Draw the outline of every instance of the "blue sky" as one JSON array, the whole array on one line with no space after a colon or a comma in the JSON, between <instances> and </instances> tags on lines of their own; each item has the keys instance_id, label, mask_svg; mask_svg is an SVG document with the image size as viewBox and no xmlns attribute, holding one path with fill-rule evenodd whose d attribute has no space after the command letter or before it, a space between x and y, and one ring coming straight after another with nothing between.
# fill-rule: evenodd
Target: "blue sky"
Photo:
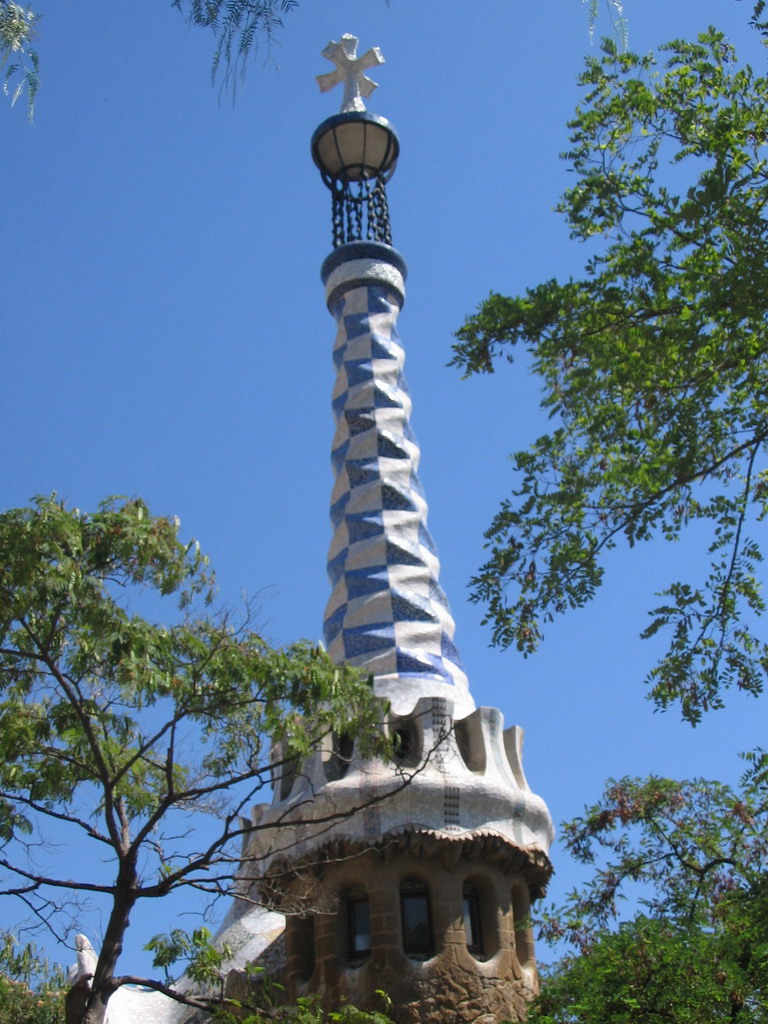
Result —
<instances>
[{"instance_id":1,"label":"blue sky","mask_svg":"<svg viewBox=\"0 0 768 1024\"><path fill-rule=\"evenodd\" d=\"M157 513L179 515L185 537L197 537L217 570L223 603L259 596L265 632L276 643L319 637L329 588L325 572L329 519L333 321L325 309L318 268L331 247L330 200L308 153L315 125L338 109L340 96L320 94L313 76L331 69L319 52L345 31L381 48L388 63L371 74L380 84L368 108L391 119L401 138L401 160L389 190L394 242L409 264L408 295L400 321L430 520L475 702L501 708L507 722L526 729L525 766L531 787L546 799L556 822L576 814L610 776L651 773L736 780L742 768L736 754L764 742L764 704L738 695L694 731L674 713L655 715L641 685L654 651L638 639L653 592L703 556L696 544L654 545L612 558L608 583L592 606L550 625L541 652L531 659L490 649L481 609L467 603L467 582L482 560L482 533L511 482L507 452L526 445L543 429L536 383L519 362L488 379L464 381L447 366L453 332L490 289L512 293L550 277L581 273L584 256L553 209L569 175L558 155L567 145L565 125L578 99L575 79L591 46L580 0L483 0L479 5L410 0L301 0L272 45L253 58L234 104L209 84L213 40L159 0L67 5L40 1L42 82L32 127L22 107L0 106L4 156L0 168L4 229L1 507L13 507L52 490L84 509L110 494L141 495ZM631 46L639 51L717 23L758 68L766 59L747 23L749 4L723 0L626 0ZM136 951L154 932L175 925L175 908L135 916L124 969L142 968ZM553 895L563 895L577 876L556 845ZM82 924L98 942L98 918Z\"/></svg>"}]
</instances>

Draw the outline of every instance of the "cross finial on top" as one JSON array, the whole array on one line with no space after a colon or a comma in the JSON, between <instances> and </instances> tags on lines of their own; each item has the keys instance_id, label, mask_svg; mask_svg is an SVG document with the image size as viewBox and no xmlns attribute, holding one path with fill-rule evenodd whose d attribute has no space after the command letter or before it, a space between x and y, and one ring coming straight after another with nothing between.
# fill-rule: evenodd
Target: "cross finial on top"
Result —
<instances>
[{"instance_id":1,"label":"cross finial on top","mask_svg":"<svg viewBox=\"0 0 768 1024\"><path fill-rule=\"evenodd\" d=\"M342 113L366 110L363 99L370 96L377 84L365 75L365 71L385 61L378 47L370 48L362 57L357 58L356 53L358 38L349 34L344 34L339 42L331 41L322 52L323 56L332 61L337 66L333 71L317 76L317 80L322 92L328 91L340 82L344 82L344 93L341 108Z\"/></svg>"}]
</instances>

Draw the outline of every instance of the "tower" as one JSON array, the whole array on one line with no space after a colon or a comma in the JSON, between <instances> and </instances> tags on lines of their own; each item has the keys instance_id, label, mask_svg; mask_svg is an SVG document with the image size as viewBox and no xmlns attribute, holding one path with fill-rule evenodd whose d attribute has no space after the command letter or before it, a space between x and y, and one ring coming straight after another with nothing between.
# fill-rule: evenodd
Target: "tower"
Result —
<instances>
[{"instance_id":1,"label":"tower","mask_svg":"<svg viewBox=\"0 0 768 1024\"><path fill-rule=\"evenodd\" d=\"M384 60L376 48L357 58L355 37L346 36L323 51L336 68L318 79L322 90L343 84L342 111L321 124L312 138L312 155L332 196L333 250L321 268L328 308L336 321L332 517L333 535L328 562L332 588L324 623L326 645L334 660L350 662L371 674L376 693L388 702L387 729L393 745L395 764L363 759L350 736L333 737L307 764L276 777L273 804L258 811L259 826L247 853L261 865L257 891L286 915L284 978L289 998L317 992L331 1007L346 999L365 1009L376 1005L376 991L383 988L393 1000L392 1014L399 1022L470 1022L520 1019L538 984L528 914L531 899L540 896L552 870L547 854L553 829L545 803L531 792L522 770L520 728L504 729L500 711L475 707L453 638L454 622L438 580L439 562L427 525L427 507L418 477L419 449L410 425L411 404L403 374L404 355L396 327L405 296L406 262L392 246L386 188L399 156L399 141L390 122L365 110L364 101L376 86L364 73ZM230 916L229 926L262 938L250 944L254 956L283 925L277 913L250 911Z\"/></svg>"}]
</instances>

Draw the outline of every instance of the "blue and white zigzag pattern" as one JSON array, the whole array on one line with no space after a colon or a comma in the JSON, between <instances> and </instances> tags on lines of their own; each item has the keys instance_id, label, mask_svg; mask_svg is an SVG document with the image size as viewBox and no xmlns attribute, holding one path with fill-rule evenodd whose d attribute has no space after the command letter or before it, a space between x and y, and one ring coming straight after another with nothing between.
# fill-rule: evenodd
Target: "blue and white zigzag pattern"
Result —
<instances>
[{"instance_id":1,"label":"blue and white zigzag pattern","mask_svg":"<svg viewBox=\"0 0 768 1024\"><path fill-rule=\"evenodd\" d=\"M384 283L356 283L332 302L331 310L339 325L334 356L338 373L332 402L337 423L332 457L336 476L331 511L334 534L327 565L333 588L324 623L325 642L332 658L362 667L376 676L426 677L466 687L466 679L453 641L454 625L445 595L438 583L439 562L427 525L427 506L417 472L420 455L409 421L411 402L403 375L404 354L395 329L401 298Z\"/></svg>"}]
</instances>

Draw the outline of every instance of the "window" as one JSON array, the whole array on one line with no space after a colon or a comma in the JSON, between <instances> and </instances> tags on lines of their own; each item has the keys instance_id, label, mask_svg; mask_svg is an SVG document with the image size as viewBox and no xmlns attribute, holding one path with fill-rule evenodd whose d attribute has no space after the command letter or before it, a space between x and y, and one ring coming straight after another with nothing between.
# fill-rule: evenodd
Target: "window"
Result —
<instances>
[{"instance_id":1,"label":"window","mask_svg":"<svg viewBox=\"0 0 768 1024\"><path fill-rule=\"evenodd\" d=\"M409 880L402 883L400 893L403 949L406 954L413 957L425 959L433 955L434 951L429 892L425 884L417 880Z\"/></svg>"},{"instance_id":2,"label":"window","mask_svg":"<svg viewBox=\"0 0 768 1024\"><path fill-rule=\"evenodd\" d=\"M475 955L481 955L484 951L482 933L480 900L477 890L472 885L465 885L463 891L463 910L467 949Z\"/></svg>"},{"instance_id":3,"label":"window","mask_svg":"<svg viewBox=\"0 0 768 1024\"><path fill-rule=\"evenodd\" d=\"M292 791L297 775L297 769L298 765L296 759L290 759L278 763L273 769L273 775L278 783L279 800L287 800Z\"/></svg>"},{"instance_id":4,"label":"window","mask_svg":"<svg viewBox=\"0 0 768 1024\"><path fill-rule=\"evenodd\" d=\"M315 953L314 918L310 916L289 918L287 923L290 930L288 934L289 948L293 952L295 972L299 980L303 982L308 981L314 971L315 963Z\"/></svg>"},{"instance_id":5,"label":"window","mask_svg":"<svg viewBox=\"0 0 768 1024\"><path fill-rule=\"evenodd\" d=\"M361 887L347 893L346 902L348 949L349 960L361 960L369 956L371 951L370 907L367 895Z\"/></svg>"},{"instance_id":6,"label":"window","mask_svg":"<svg viewBox=\"0 0 768 1024\"><path fill-rule=\"evenodd\" d=\"M416 719L409 717L391 717L389 727L395 761L402 767L416 767L420 764L422 755L423 731L420 724Z\"/></svg>"},{"instance_id":7,"label":"window","mask_svg":"<svg viewBox=\"0 0 768 1024\"><path fill-rule=\"evenodd\" d=\"M397 761L407 761L413 752L414 746L414 739L411 731L405 728L398 728L393 732L392 737L394 756Z\"/></svg>"},{"instance_id":8,"label":"window","mask_svg":"<svg viewBox=\"0 0 768 1024\"><path fill-rule=\"evenodd\" d=\"M345 733L340 735L333 733L331 739L330 749L323 752L323 763L326 780L330 782L344 778L349 769L354 750L354 742L351 736Z\"/></svg>"}]
</instances>

